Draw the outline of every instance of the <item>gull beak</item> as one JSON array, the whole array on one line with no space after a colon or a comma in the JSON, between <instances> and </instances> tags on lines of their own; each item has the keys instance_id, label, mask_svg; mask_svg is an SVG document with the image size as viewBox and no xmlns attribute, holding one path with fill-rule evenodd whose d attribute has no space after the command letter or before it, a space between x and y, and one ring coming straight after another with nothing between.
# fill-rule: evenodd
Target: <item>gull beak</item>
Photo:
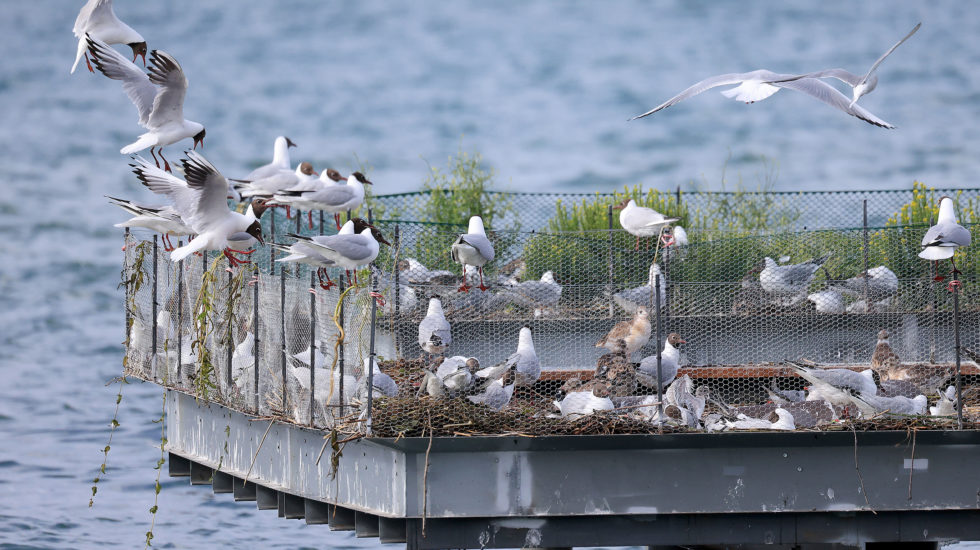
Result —
<instances>
[{"instance_id":1,"label":"gull beak","mask_svg":"<svg viewBox=\"0 0 980 550\"><path fill-rule=\"evenodd\" d=\"M134 54L133 62L135 63L137 57L141 57L144 67L146 67L146 61L145 54L143 53L136 53L138 54Z\"/></svg>"},{"instance_id":2,"label":"gull beak","mask_svg":"<svg viewBox=\"0 0 980 550\"><path fill-rule=\"evenodd\" d=\"M194 138L193 150L197 150L196 149L199 143L203 150L204 143L204 139L203 137L199 139Z\"/></svg>"}]
</instances>

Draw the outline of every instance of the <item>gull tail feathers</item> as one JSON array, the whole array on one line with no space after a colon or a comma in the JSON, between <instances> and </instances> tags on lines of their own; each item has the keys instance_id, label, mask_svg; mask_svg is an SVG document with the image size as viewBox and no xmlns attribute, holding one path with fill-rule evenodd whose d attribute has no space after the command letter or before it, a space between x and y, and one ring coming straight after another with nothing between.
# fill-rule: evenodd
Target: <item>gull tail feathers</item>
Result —
<instances>
[{"instance_id":1,"label":"gull tail feathers","mask_svg":"<svg viewBox=\"0 0 980 550\"><path fill-rule=\"evenodd\" d=\"M206 248L207 244L207 239L202 238L198 238L193 240L188 244L178 248L171 253L171 261L178 262L182 260L193 253L198 252Z\"/></svg>"},{"instance_id":2,"label":"gull tail feathers","mask_svg":"<svg viewBox=\"0 0 980 550\"><path fill-rule=\"evenodd\" d=\"M921 258L933 261L937 261L951 258L954 254L956 248L952 247L931 246L923 249L918 255Z\"/></svg>"},{"instance_id":3,"label":"gull tail feathers","mask_svg":"<svg viewBox=\"0 0 980 550\"><path fill-rule=\"evenodd\" d=\"M124 147L120 151L121 154L132 154L143 150L147 148L156 146L158 139L153 134L148 132L149 133L142 134L137 141Z\"/></svg>"}]
</instances>

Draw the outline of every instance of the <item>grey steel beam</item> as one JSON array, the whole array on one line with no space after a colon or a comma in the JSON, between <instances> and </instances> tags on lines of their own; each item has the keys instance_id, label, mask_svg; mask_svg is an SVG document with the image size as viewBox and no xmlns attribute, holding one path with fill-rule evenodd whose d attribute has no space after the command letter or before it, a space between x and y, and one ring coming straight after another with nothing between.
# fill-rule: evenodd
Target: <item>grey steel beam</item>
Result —
<instances>
[{"instance_id":1,"label":"grey steel beam","mask_svg":"<svg viewBox=\"0 0 980 550\"><path fill-rule=\"evenodd\" d=\"M213 469L207 466L191 461L190 468L190 485L210 485L212 481Z\"/></svg>"},{"instance_id":2,"label":"grey steel beam","mask_svg":"<svg viewBox=\"0 0 980 550\"><path fill-rule=\"evenodd\" d=\"M262 510L269 510L278 509L278 491L261 485L255 485L256 499L257 509Z\"/></svg>"},{"instance_id":3,"label":"grey steel beam","mask_svg":"<svg viewBox=\"0 0 980 550\"><path fill-rule=\"evenodd\" d=\"M190 461L186 458L174 453L168 453L168 469L170 477L185 477L190 476Z\"/></svg>"},{"instance_id":4,"label":"grey steel beam","mask_svg":"<svg viewBox=\"0 0 980 550\"><path fill-rule=\"evenodd\" d=\"M379 537L379 531L378 516L363 512L354 511L355 537L360 538L364 538Z\"/></svg>"},{"instance_id":5,"label":"grey steel beam","mask_svg":"<svg viewBox=\"0 0 980 550\"><path fill-rule=\"evenodd\" d=\"M304 513L306 524L315 524L319 525L328 524L329 512L329 505L326 503L310 499L304 499Z\"/></svg>"},{"instance_id":6,"label":"grey steel beam","mask_svg":"<svg viewBox=\"0 0 980 550\"><path fill-rule=\"evenodd\" d=\"M349 531L355 529L355 522L354 511L340 506L330 505L328 523L330 530L335 531Z\"/></svg>"},{"instance_id":7,"label":"grey steel beam","mask_svg":"<svg viewBox=\"0 0 980 550\"><path fill-rule=\"evenodd\" d=\"M305 507L304 498L284 492L280 492L283 497L284 507L283 511L285 519L303 519L305 516Z\"/></svg>"},{"instance_id":8,"label":"grey steel beam","mask_svg":"<svg viewBox=\"0 0 980 550\"><path fill-rule=\"evenodd\" d=\"M218 470L214 470L212 478L212 486L214 494L232 493L234 492L233 487L234 477Z\"/></svg>"},{"instance_id":9,"label":"grey steel beam","mask_svg":"<svg viewBox=\"0 0 980 550\"><path fill-rule=\"evenodd\" d=\"M285 501L285 497L286 493L279 491L277 494L277 509L278 517L285 518L285 508L286 506Z\"/></svg>"},{"instance_id":10,"label":"grey steel beam","mask_svg":"<svg viewBox=\"0 0 980 550\"><path fill-rule=\"evenodd\" d=\"M407 541L406 534L406 519L379 517L378 522L379 539L381 543L404 543Z\"/></svg>"},{"instance_id":11,"label":"grey steel beam","mask_svg":"<svg viewBox=\"0 0 980 550\"><path fill-rule=\"evenodd\" d=\"M254 483L243 481L245 480L233 477L233 493L235 501L256 501L256 486Z\"/></svg>"}]
</instances>

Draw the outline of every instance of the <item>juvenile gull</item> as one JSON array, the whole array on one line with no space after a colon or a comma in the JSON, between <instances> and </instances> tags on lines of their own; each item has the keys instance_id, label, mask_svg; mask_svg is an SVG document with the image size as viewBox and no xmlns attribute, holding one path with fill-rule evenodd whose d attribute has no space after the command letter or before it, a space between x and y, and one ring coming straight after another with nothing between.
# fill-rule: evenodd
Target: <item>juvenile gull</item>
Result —
<instances>
[{"instance_id":1,"label":"juvenile gull","mask_svg":"<svg viewBox=\"0 0 980 550\"><path fill-rule=\"evenodd\" d=\"M604 336L596 343L596 347L603 347L613 352L625 355L627 359L635 352L642 348L650 340L651 330L648 309L643 306L639 306L632 320L619 322Z\"/></svg>"}]
</instances>

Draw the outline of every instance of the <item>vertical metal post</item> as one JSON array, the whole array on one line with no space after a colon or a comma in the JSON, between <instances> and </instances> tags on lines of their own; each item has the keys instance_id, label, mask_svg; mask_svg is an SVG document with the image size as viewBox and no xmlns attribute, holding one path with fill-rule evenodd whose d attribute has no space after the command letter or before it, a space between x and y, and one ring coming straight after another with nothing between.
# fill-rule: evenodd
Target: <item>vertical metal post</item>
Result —
<instances>
[{"instance_id":1,"label":"vertical metal post","mask_svg":"<svg viewBox=\"0 0 980 550\"><path fill-rule=\"evenodd\" d=\"M281 331L281 343L282 347L281 364L282 398L282 414L286 414L287 399L286 368L287 356L286 341L285 304L286 291L285 288L285 268L280 268L280 309Z\"/></svg>"},{"instance_id":2,"label":"vertical metal post","mask_svg":"<svg viewBox=\"0 0 980 550\"><path fill-rule=\"evenodd\" d=\"M870 298L869 289L868 271L869 267L869 245L868 222L868 202L865 198L863 201L863 252L864 298L866 305L866 309L868 313L873 313L873 305Z\"/></svg>"},{"instance_id":3,"label":"vertical metal post","mask_svg":"<svg viewBox=\"0 0 980 550\"><path fill-rule=\"evenodd\" d=\"M960 347L959 314L959 285L953 285L953 312L955 355L956 377L956 395L957 423L958 429L963 430L963 422L962 411L963 407L962 398L961 356Z\"/></svg>"},{"instance_id":4,"label":"vertical metal post","mask_svg":"<svg viewBox=\"0 0 980 550\"><path fill-rule=\"evenodd\" d=\"M124 331L124 342L126 342L127 350L127 354L130 343L130 294L131 290L129 282L131 274L132 266L128 263L127 258L129 254L129 245L130 230L127 226L124 231L124 262L126 269L126 276L124 280L124 307L125 322Z\"/></svg>"},{"instance_id":5,"label":"vertical metal post","mask_svg":"<svg viewBox=\"0 0 980 550\"><path fill-rule=\"evenodd\" d=\"M346 343L342 342L338 347L338 367L339 373L338 392L339 390L338 398L339 412L338 416L343 416L345 406L344 397L345 361L345 355ZM344 304L342 298L344 295L346 282L342 274L338 276L339 281L338 288L338 300L340 300L338 307L338 323L341 327L345 327L344 310Z\"/></svg>"},{"instance_id":6,"label":"vertical metal post","mask_svg":"<svg viewBox=\"0 0 980 550\"><path fill-rule=\"evenodd\" d=\"M929 262L930 275L929 280L929 306L930 334L930 349L929 360L932 364L936 362L937 342L936 326L935 281L937 274L936 262ZM930 215L929 226L932 227L935 222L934 218Z\"/></svg>"},{"instance_id":7,"label":"vertical metal post","mask_svg":"<svg viewBox=\"0 0 980 550\"><path fill-rule=\"evenodd\" d=\"M227 352L226 350L227 374L226 382L230 393L234 384L232 371L234 347L233 314L231 311L233 295L233 287L232 289L233 277L232 272L228 270L228 297L226 305L227 315Z\"/></svg>"},{"instance_id":8,"label":"vertical metal post","mask_svg":"<svg viewBox=\"0 0 980 550\"><path fill-rule=\"evenodd\" d=\"M271 221L270 225L271 231L271 241L276 242L276 231L275 218L276 220L275 212L276 208L270 208L269 213L271 217ZM270 256L270 274L273 275L275 274L275 257L276 251L275 247L269 246Z\"/></svg>"},{"instance_id":9,"label":"vertical metal post","mask_svg":"<svg viewBox=\"0 0 980 550\"><path fill-rule=\"evenodd\" d=\"M298 236L302 234L301 213L297 208L295 218L295 232ZM294 276L298 279L300 272L300 264L297 262L294 269Z\"/></svg>"},{"instance_id":10,"label":"vertical metal post","mask_svg":"<svg viewBox=\"0 0 980 550\"><path fill-rule=\"evenodd\" d=\"M670 275L670 265L671 247L664 247L664 260L663 262L664 266L663 270L664 280L663 284L664 288L664 323L669 326L670 308L670 302L669 281L671 280Z\"/></svg>"},{"instance_id":11,"label":"vertical metal post","mask_svg":"<svg viewBox=\"0 0 980 550\"><path fill-rule=\"evenodd\" d=\"M315 285L316 281L315 272L312 268L310 271L310 392L311 392L309 405L310 411L310 426L314 426L314 414L316 401L315 396L316 336L316 296Z\"/></svg>"},{"instance_id":12,"label":"vertical metal post","mask_svg":"<svg viewBox=\"0 0 980 550\"><path fill-rule=\"evenodd\" d=\"M371 436L372 424L373 390L373 371L375 367L376 359L375 347L376 325L377 301L373 296L371 299L371 318L369 348L369 369L366 374L367 386L367 406L366 429L366 434ZM371 290L372 294L377 293L377 277L373 269L369 263L369 267Z\"/></svg>"},{"instance_id":13,"label":"vertical metal post","mask_svg":"<svg viewBox=\"0 0 980 550\"><path fill-rule=\"evenodd\" d=\"M178 294L177 301L177 353L177 378L178 384L182 384L182 340L183 316L183 296L184 292L183 287L184 286L183 259L177 263L178 273L178 286L177 290ZM178 240L178 248L183 246L182 240Z\"/></svg>"},{"instance_id":14,"label":"vertical metal post","mask_svg":"<svg viewBox=\"0 0 980 550\"><path fill-rule=\"evenodd\" d=\"M654 275L654 291L656 311L656 346L657 368L658 413L661 423L663 423L663 398L662 375L662 328L660 308L660 297L661 279L660 275Z\"/></svg>"},{"instance_id":15,"label":"vertical metal post","mask_svg":"<svg viewBox=\"0 0 980 550\"><path fill-rule=\"evenodd\" d=\"M676 203L679 207L680 206L681 202L681 188L679 184L676 188L675 194L676 198Z\"/></svg>"},{"instance_id":16,"label":"vertical metal post","mask_svg":"<svg viewBox=\"0 0 980 550\"><path fill-rule=\"evenodd\" d=\"M151 360L150 362L151 376L155 376L155 369L157 358L157 334L158 296L158 235L153 234L153 264L152 287L152 307Z\"/></svg>"},{"instance_id":17,"label":"vertical metal post","mask_svg":"<svg viewBox=\"0 0 980 550\"><path fill-rule=\"evenodd\" d=\"M257 266L254 271L256 279L253 288L253 320L252 324L253 342L253 389L255 414L259 415L259 358L260 348L259 325L259 294L260 272Z\"/></svg>"},{"instance_id":18,"label":"vertical metal post","mask_svg":"<svg viewBox=\"0 0 980 550\"><path fill-rule=\"evenodd\" d=\"M613 254L613 205L611 204L607 208L608 242L607 258L608 278L607 289L609 297L609 317L613 317L614 313L614 301L612 297L614 286L613 281L614 277Z\"/></svg>"},{"instance_id":19,"label":"vertical metal post","mask_svg":"<svg viewBox=\"0 0 980 550\"><path fill-rule=\"evenodd\" d=\"M400 313L400 271L396 262L394 266L394 319L398 321ZM392 258L397 258L400 244L400 226L396 223L394 231L394 247L395 253ZM396 329L394 332L394 341L396 357L400 356L400 331Z\"/></svg>"},{"instance_id":20,"label":"vertical metal post","mask_svg":"<svg viewBox=\"0 0 980 550\"><path fill-rule=\"evenodd\" d=\"M324 212L323 210L319 210L319 234L322 235L324 234L323 225L324 227Z\"/></svg>"}]
</instances>

